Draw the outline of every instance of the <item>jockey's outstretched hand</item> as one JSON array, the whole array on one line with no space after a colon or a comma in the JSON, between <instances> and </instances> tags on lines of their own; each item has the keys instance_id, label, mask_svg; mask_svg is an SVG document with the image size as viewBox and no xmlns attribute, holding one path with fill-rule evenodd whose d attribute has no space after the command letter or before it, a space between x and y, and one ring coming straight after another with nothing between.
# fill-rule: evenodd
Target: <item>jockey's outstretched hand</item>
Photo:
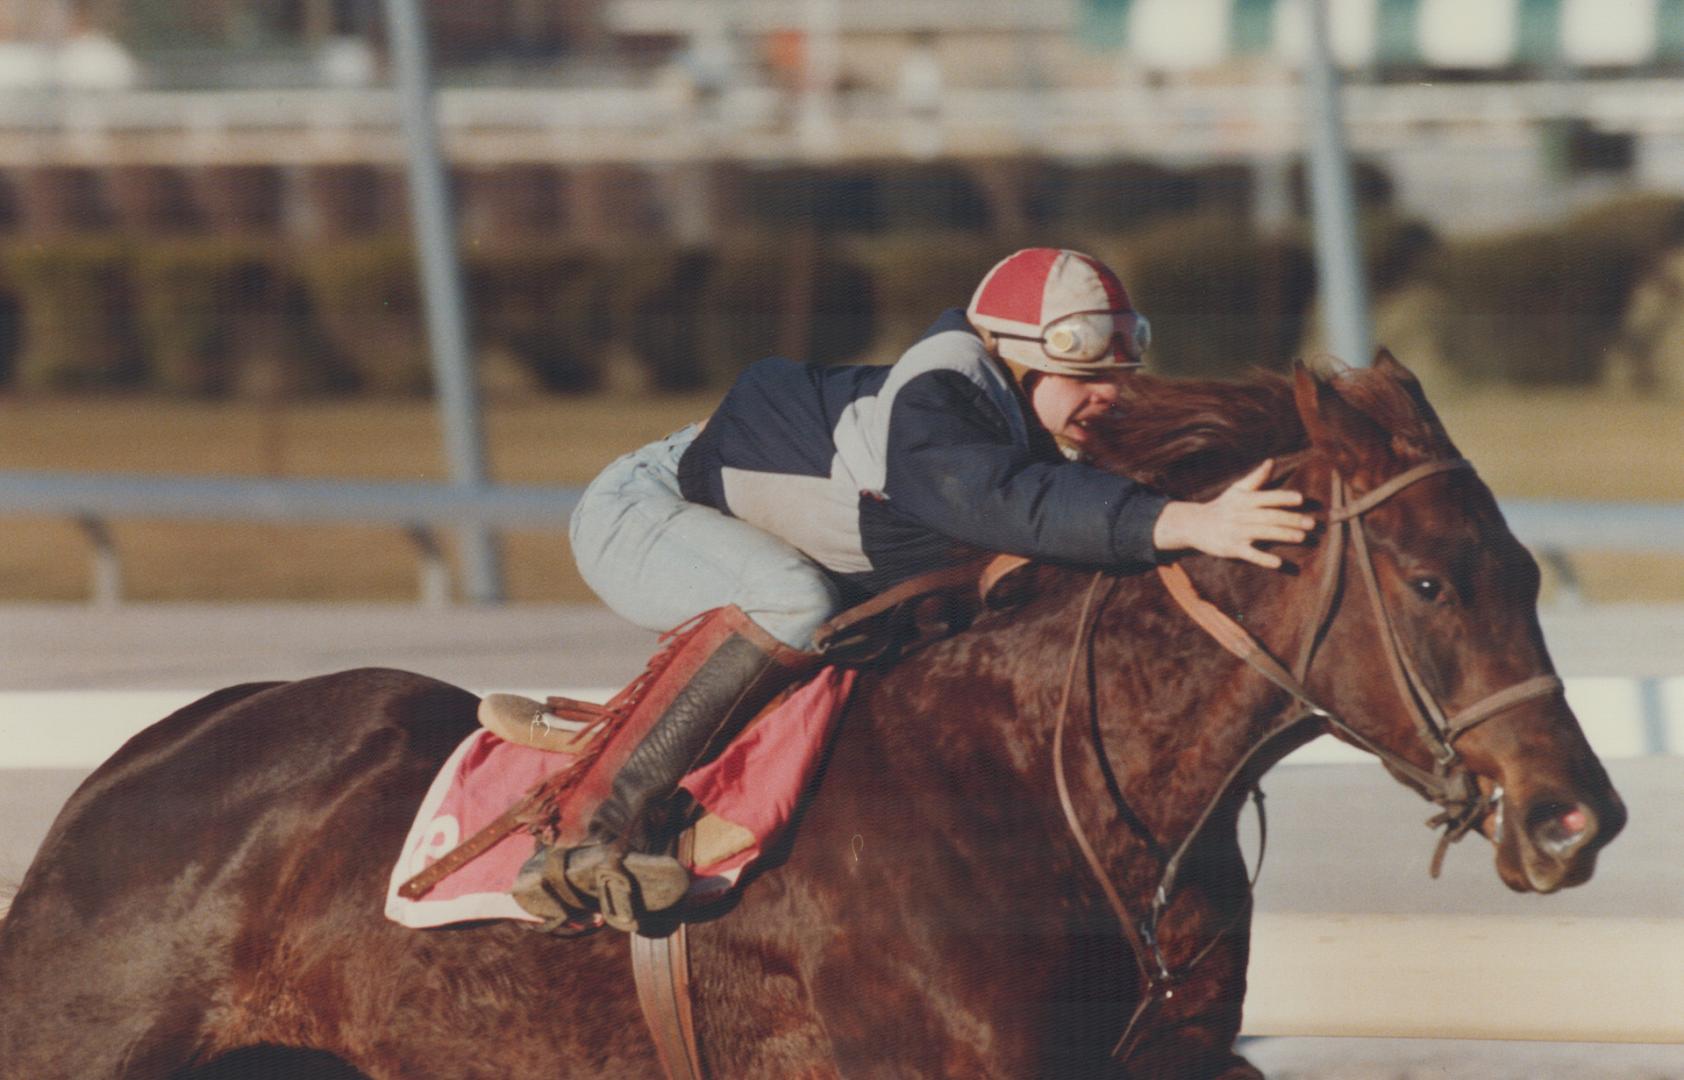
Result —
<instances>
[{"instance_id":1,"label":"jockey's outstretched hand","mask_svg":"<svg viewBox=\"0 0 1684 1080\"><path fill-rule=\"evenodd\" d=\"M1160 551L1190 549L1221 557L1242 559L1270 569L1280 568L1282 561L1277 555L1254 546L1261 542L1300 544L1314 524L1314 519L1286 508L1301 506L1303 494L1293 489L1264 489L1274 463L1272 458L1263 462L1212 500L1202 503L1172 501L1165 506L1154 527L1153 540Z\"/></svg>"}]
</instances>

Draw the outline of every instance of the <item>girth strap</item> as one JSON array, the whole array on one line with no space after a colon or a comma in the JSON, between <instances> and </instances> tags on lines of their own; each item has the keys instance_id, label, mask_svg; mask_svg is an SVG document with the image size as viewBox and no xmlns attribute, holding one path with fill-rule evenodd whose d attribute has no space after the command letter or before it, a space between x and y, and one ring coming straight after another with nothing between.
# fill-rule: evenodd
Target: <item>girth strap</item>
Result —
<instances>
[{"instance_id":1,"label":"girth strap","mask_svg":"<svg viewBox=\"0 0 1684 1080\"><path fill-rule=\"evenodd\" d=\"M687 928L681 921L672 934L653 939L634 932L630 943L634 977L640 1006L666 1076L670 1080L704 1080L695 1031L690 986Z\"/></svg>"},{"instance_id":2,"label":"girth strap","mask_svg":"<svg viewBox=\"0 0 1684 1080\"><path fill-rule=\"evenodd\" d=\"M647 937L640 933L630 934L631 959L640 1008L668 1080L705 1080L694 1023L686 924L681 919L671 933L662 937ZM682 832L677 843L677 857L688 865L694 858L694 829Z\"/></svg>"}]
</instances>

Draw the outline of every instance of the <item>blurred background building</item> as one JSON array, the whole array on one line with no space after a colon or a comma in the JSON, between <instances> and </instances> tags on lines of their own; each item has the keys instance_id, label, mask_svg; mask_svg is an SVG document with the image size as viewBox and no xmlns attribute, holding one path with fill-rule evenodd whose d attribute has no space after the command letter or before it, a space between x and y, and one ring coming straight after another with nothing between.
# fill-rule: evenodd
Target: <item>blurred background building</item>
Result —
<instances>
[{"instance_id":1,"label":"blurred background building","mask_svg":"<svg viewBox=\"0 0 1684 1080\"><path fill-rule=\"evenodd\" d=\"M731 208L695 198L696 174L724 163L855 162L877 159L1130 158L1169 164L1227 162L1253 167L1259 212L1288 212L1275 169L1301 143L1294 73L1306 45L1295 0L499 0L427 4L451 158L461 166L469 222L587 234L617 227L706 235ZM0 3L0 173L7 227L22 229L260 225L295 231L379 228L400 203L381 194L400 157L377 0L298 0L260 4L226 0L5 0ZM1356 151L1391 179L1400 208L1445 228L1492 227L1540 219L1625 188L1684 189L1684 0L1333 0L1333 48L1351 86L1347 109ZM239 187L244 204L209 189Z\"/></svg>"},{"instance_id":2,"label":"blurred background building","mask_svg":"<svg viewBox=\"0 0 1684 1080\"><path fill-rule=\"evenodd\" d=\"M1305 17L1296 0L436 0L426 5L480 359L516 384L565 391L617 384L677 389L708 384L770 350L817 359L891 358L933 311L956 301L1005 245L1027 240L1085 246L1120 263L1160 324L1164 370L1211 374L1317 346L1303 188ZM141 386L187 396L340 390L410 393L427 386L408 239L403 145L379 0L0 0L0 386L28 391ZM1672 255L1684 217L1684 0L1330 0L1333 50L1341 69L1379 332L1426 369L1451 356L1458 378L1684 388Z\"/></svg>"}]
</instances>

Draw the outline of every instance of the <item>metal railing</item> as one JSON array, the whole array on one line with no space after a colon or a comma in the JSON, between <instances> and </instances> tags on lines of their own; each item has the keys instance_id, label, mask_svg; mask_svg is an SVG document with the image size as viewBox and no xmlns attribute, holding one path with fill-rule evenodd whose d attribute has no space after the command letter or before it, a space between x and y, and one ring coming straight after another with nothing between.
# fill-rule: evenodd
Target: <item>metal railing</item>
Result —
<instances>
[{"instance_id":1,"label":"metal railing","mask_svg":"<svg viewBox=\"0 0 1684 1080\"><path fill-rule=\"evenodd\" d=\"M122 602L121 556L108 523L117 518L292 524L385 524L405 531L418 555L418 596L423 605L441 607L451 602L451 574L438 539L438 531L473 524L496 530L515 528L563 529L579 495L579 489L535 486L498 485L470 487L438 483L362 482L335 480L266 480L241 478L35 472L0 472L0 515L70 519L77 523L92 546L91 601L100 606Z\"/></svg>"},{"instance_id":2,"label":"metal railing","mask_svg":"<svg viewBox=\"0 0 1684 1080\"><path fill-rule=\"evenodd\" d=\"M439 483L360 482L337 480L266 480L242 478L0 471L0 515L68 519L80 525L92 548L91 599L95 604L114 605L122 601L121 558L108 523L120 518L293 524L383 524L404 530L417 550L420 603L444 607L451 598L451 576L436 532L471 524L498 530L517 528L564 530L580 489L530 485L494 485L476 488ZM1564 601L1577 604L1582 596L1572 554L1583 550L1684 555L1684 504L1519 499L1502 501L1501 507L1514 533L1557 573Z\"/></svg>"}]
</instances>

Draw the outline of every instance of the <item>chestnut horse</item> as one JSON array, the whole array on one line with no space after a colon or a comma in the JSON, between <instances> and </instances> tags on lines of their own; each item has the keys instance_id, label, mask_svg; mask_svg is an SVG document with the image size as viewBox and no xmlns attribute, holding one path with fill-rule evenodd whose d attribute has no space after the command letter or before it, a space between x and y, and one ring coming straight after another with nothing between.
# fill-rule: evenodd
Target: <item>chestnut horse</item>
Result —
<instances>
[{"instance_id":1,"label":"chestnut horse","mask_svg":"<svg viewBox=\"0 0 1684 1080\"><path fill-rule=\"evenodd\" d=\"M1195 556L1181 561L1202 596L1243 622L1273 657L1309 656L1301 681L1284 689L1222 647L1171 600L1160 577L1035 567L1030 598L859 682L823 772L780 863L744 889L736 906L688 928L698 1044L709 1077L1259 1077L1233 1050L1245 989L1251 899L1235 821L1257 776L1295 747L1327 731L1380 752L1400 779L1433 794L1434 777L1462 776L1470 793L1449 824L1493 841L1498 875L1515 890L1549 892L1590 878L1596 854L1622 827L1625 811L1557 687L1536 618L1537 566L1506 528L1490 492L1458 456L1411 375L1385 355L1367 371L1222 384L1134 380L1110 453L1168 491L1190 494L1275 454L1288 481L1360 534L1365 552L1327 527L1301 547L1281 549L1296 574ZM259 1075L463 1078L658 1076L618 932L560 941L505 922L414 932L383 919L382 894L415 807L442 760L476 724L473 695L416 674L362 669L307 680L224 688L140 733L92 775L62 810L0 926L0 1077L17 1080ZM1448 716L1488 713L1455 736L1428 726L1408 697L1436 700ZM1389 676L1401 654L1416 674L1407 686Z\"/></svg>"}]
</instances>

